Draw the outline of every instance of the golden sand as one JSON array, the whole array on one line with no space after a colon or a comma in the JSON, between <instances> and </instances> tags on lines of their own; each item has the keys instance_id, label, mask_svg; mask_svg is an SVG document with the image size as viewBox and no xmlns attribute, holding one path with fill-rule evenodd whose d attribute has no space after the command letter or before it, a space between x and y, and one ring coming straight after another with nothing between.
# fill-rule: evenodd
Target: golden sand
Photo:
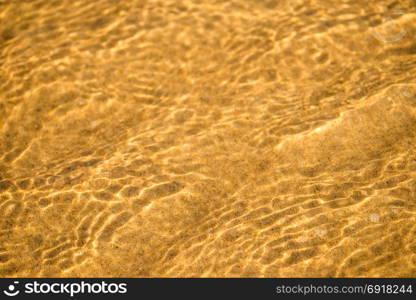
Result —
<instances>
[{"instance_id":1,"label":"golden sand","mask_svg":"<svg viewBox=\"0 0 416 300\"><path fill-rule=\"evenodd\" d=\"M112 276L155 277L345 277L416 276L416 6L414 1L256 0L2 0L0 4L0 277L71 277Z\"/></svg>"}]
</instances>

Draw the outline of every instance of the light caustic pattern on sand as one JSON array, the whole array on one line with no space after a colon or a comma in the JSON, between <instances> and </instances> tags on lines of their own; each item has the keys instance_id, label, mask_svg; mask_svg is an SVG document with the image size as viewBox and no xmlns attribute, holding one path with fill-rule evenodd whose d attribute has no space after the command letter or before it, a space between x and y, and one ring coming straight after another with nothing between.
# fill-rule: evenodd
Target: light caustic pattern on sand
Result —
<instances>
[{"instance_id":1,"label":"light caustic pattern on sand","mask_svg":"<svg viewBox=\"0 0 416 300\"><path fill-rule=\"evenodd\" d=\"M133 1L87 0L3 0L0 6L0 276L339 276L416 276L416 84L415 3L411 1L333 1L329 0L257 1L137 0Z\"/></svg>"}]
</instances>

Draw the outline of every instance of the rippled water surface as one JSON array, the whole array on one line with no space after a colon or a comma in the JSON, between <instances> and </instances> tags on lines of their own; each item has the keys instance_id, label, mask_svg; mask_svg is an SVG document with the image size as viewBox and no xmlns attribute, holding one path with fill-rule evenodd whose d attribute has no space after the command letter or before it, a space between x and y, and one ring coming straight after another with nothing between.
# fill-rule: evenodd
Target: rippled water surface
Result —
<instances>
[{"instance_id":1,"label":"rippled water surface","mask_svg":"<svg viewBox=\"0 0 416 300\"><path fill-rule=\"evenodd\" d=\"M33 276L75 277L79 276L272 277L347 277L358 276L379 277L416 276L416 7L415 1L307 0L162 0L2 0L0 4L0 277Z\"/></svg>"}]
</instances>

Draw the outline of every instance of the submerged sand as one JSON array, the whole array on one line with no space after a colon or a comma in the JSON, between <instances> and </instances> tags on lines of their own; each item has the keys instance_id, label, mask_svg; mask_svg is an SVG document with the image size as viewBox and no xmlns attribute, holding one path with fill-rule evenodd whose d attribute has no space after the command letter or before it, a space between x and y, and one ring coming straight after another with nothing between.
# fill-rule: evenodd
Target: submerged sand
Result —
<instances>
[{"instance_id":1,"label":"submerged sand","mask_svg":"<svg viewBox=\"0 0 416 300\"><path fill-rule=\"evenodd\" d=\"M263 0L200 1L196 0L88 0L0 1L0 276L65 277L118 276L149 277L329 277L416 277L416 7L414 1L401 1Z\"/></svg>"}]
</instances>

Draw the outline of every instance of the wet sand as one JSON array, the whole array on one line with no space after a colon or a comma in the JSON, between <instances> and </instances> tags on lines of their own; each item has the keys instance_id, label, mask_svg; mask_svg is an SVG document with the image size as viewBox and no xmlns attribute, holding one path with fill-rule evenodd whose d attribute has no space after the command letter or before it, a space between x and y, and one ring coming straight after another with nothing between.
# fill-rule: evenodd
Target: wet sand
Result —
<instances>
[{"instance_id":1,"label":"wet sand","mask_svg":"<svg viewBox=\"0 0 416 300\"><path fill-rule=\"evenodd\" d=\"M7 277L251 277L416 277L416 5L414 1L385 0L375 2L318 0L288 1L112 0L33 0L20 1L2 0L0 4L0 277Z\"/></svg>"}]
</instances>

